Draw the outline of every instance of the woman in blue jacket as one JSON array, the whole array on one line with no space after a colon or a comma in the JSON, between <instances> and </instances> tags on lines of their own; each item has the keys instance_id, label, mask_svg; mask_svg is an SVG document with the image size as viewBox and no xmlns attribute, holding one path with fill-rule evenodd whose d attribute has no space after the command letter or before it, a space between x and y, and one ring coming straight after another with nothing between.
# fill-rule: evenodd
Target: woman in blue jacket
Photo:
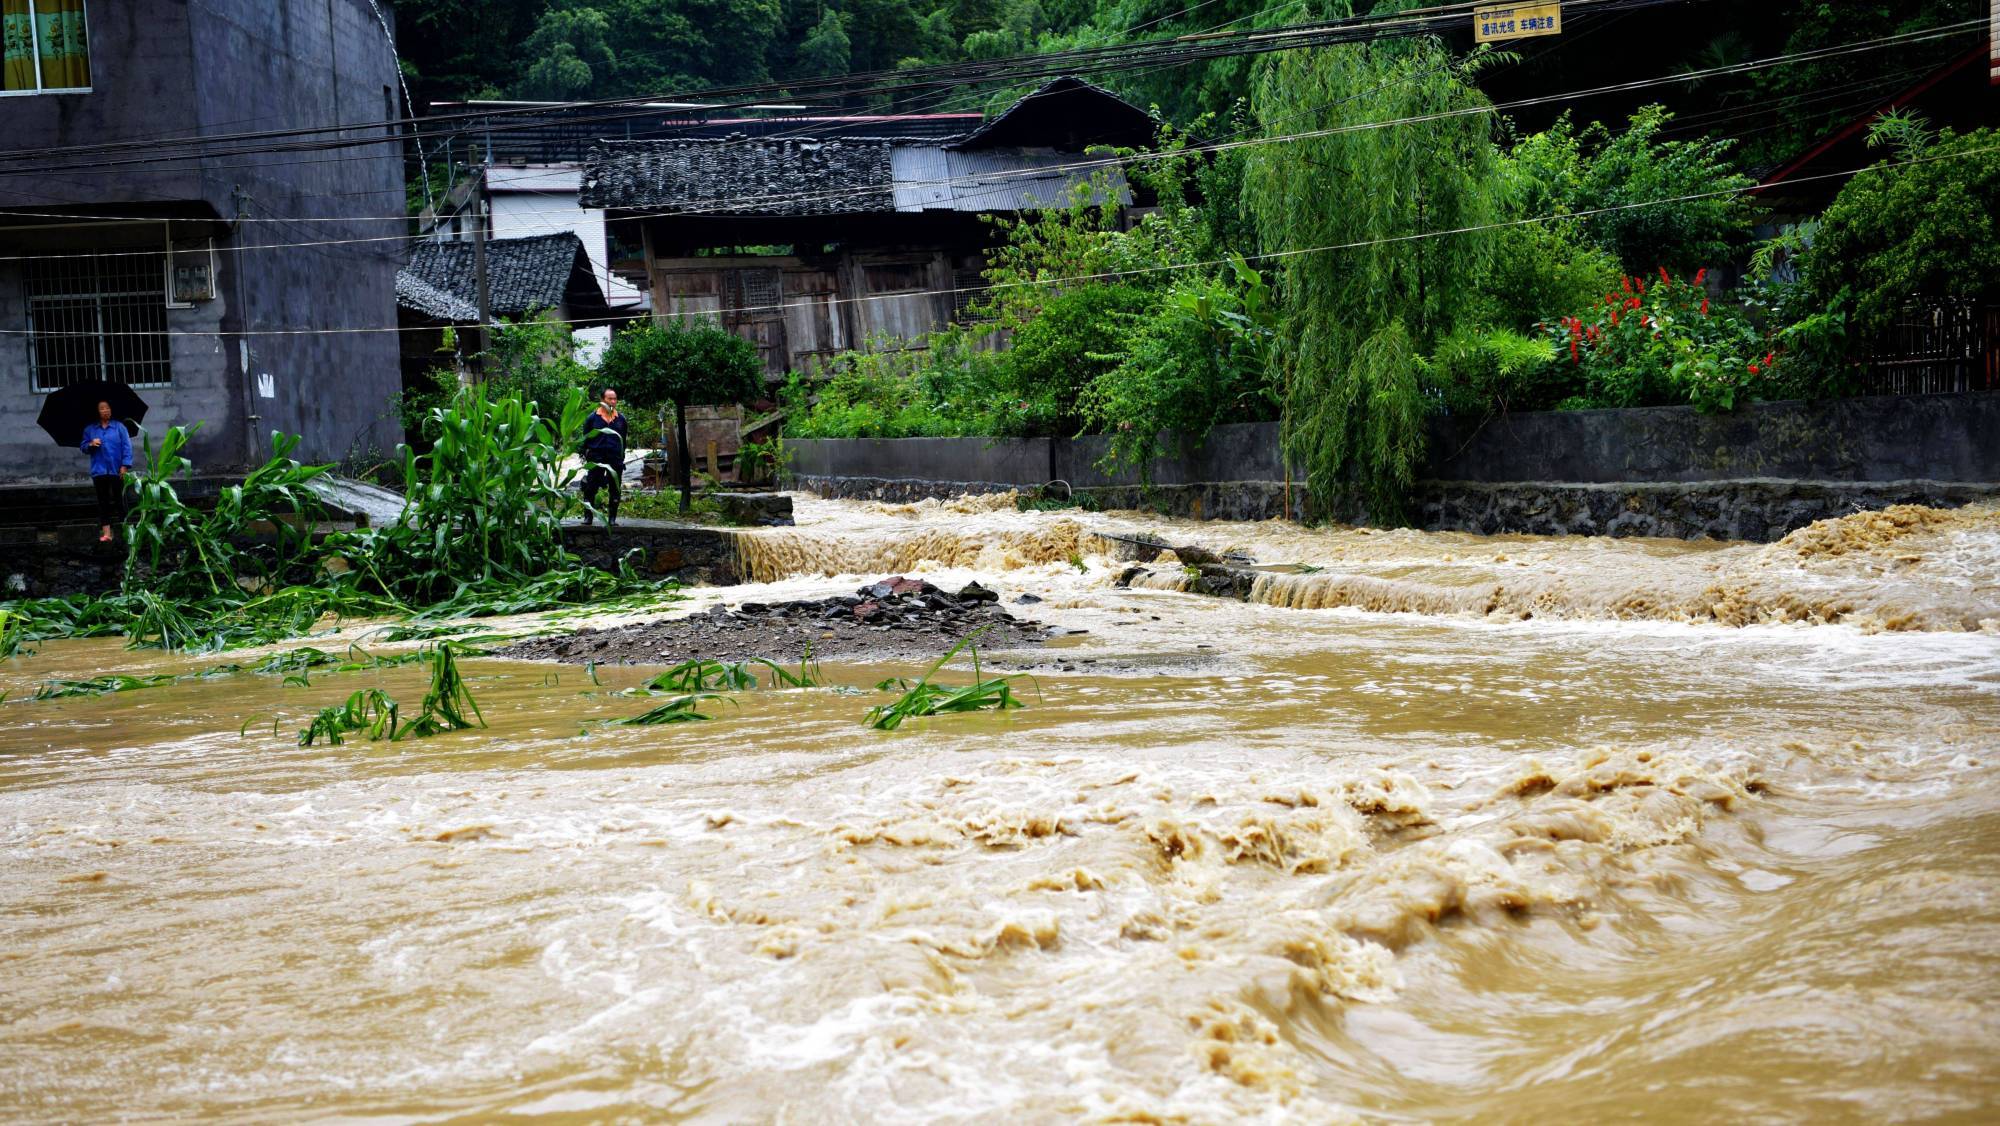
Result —
<instances>
[{"instance_id":1,"label":"woman in blue jacket","mask_svg":"<svg viewBox=\"0 0 2000 1126\"><path fill-rule=\"evenodd\" d=\"M96 498L101 527L99 542L110 542L114 539L113 527L123 520L123 479L132 464L132 447L124 425L113 419L110 403L101 401L97 405L98 421L85 427L79 448L90 457L90 471L96 491Z\"/></svg>"}]
</instances>

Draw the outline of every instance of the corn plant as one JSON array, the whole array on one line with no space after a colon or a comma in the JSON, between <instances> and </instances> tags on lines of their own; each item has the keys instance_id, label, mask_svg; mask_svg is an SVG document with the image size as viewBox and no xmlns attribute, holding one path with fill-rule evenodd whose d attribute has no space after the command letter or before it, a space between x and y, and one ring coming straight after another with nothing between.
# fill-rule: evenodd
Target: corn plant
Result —
<instances>
[{"instance_id":1,"label":"corn plant","mask_svg":"<svg viewBox=\"0 0 2000 1126\"><path fill-rule=\"evenodd\" d=\"M1026 706L1013 693L1013 676L984 678L980 669L977 648L973 647L973 684L954 688L937 684L930 679L960 651L968 647L982 633L984 628L961 640L914 682L899 678L888 678L878 683L877 691L902 691L895 701L870 708L862 722L876 730L894 730L907 719L991 709L1003 711Z\"/></svg>"},{"instance_id":2,"label":"corn plant","mask_svg":"<svg viewBox=\"0 0 2000 1126\"><path fill-rule=\"evenodd\" d=\"M483 716L457 668L453 645L448 642L437 646L431 657L432 675L429 689L421 701L419 713L393 738L424 738L445 732L486 726Z\"/></svg>"},{"instance_id":3,"label":"corn plant","mask_svg":"<svg viewBox=\"0 0 2000 1126\"><path fill-rule=\"evenodd\" d=\"M711 700L723 700L735 706L734 698L717 693L696 693L678 697L637 716L611 721L614 726L644 726L685 722L706 721L714 718L697 710L703 702Z\"/></svg>"},{"instance_id":4,"label":"corn plant","mask_svg":"<svg viewBox=\"0 0 2000 1126\"><path fill-rule=\"evenodd\" d=\"M626 568L615 574L583 565L563 547L561 519L575 503L567 491L573 474L561 461L587 409L579 392L546 418L518 396L491 397L484 387L467 390L432 413L437 444L423 456L405 449L403 469L410 490L401 517L385 527L320 535L323 510L311 486L331 467L302 465L291 458L299 439L274 434L272 456L203 512L182 499L175 481L193 468L185 453L195 430L170 427L157 442L146 436L148 470L134 477L125 584L118 594L0 602L0 659L40 639L125 634L133 647L205 651L277 641L307 634L326 616L459 617L525 612L632 597L642 591L652 603L673 587L647 582ZM465 632L461 626L407 625L396 638L437 637ZM347 565L329 571L333 558Z\"/></svg>"},{"instance_id":5,"label":"corn plant","mask_svg":"<svg viewBox=\"0 0 2000 1126\"><path fill-rule=\"evenodd\" d=\"M563 457L587 410L577 388L551 419L517 396L492 397L483 385L462 390L449 406L435 408L425 430L436 435L432 449L421 456L406 447L403 476L410 490L403 518L385 528L373 530L374 556L398 559L394 573L377 571L384 585L427 602L484 588L497 581L515 585L572 570L574 561L562 543L561 518L576 503L568 491L575 472L562 466Z\"/></svg>"},{"instance_id":6,"label":"corn plant","mask_svg":"<svg viewBox=\"0 0 2000 1126\"><path fill-rule=\"evenodd\" d=\"M739 691L757 688L756 673L750 669L751 662L725 662L698 658L685 661L657 675L638 687L628 691L628 695L654 695L666 693L706 693L716 691Z\"/></svg>"},{"instance_id":7,"label":"corn plant","mask_svg":"<svg viewBox=\"0 0 2000 1126\"><path fill-rule=\"evenodd\" d=\"M399 739L397 702L380 689L364 689L354 693L340 706L323 709L299 735L298 746L309 747L322 741L330 745L340 745L349 732L363 731L371 741Z\"/></svg>"},{"instance_id":8,"label":"corn plant","mask_svg":"<svg viewBox=\"0 0 2000 1126\"><path fill-rule=\"evenodd\" d=\"M811 659L811 652L808 644L795 672L787 669L770 660L762 658L753 658L750 663L761 664L770 670L774 689L780 687L795 689L823 687L823 681L819 664Z\"/></svg>"},{"instance_id":9,"label":"corn plant","mask_svg":"<svg viewBox=\"0 0 2000 1126\"><path fill-rule=\"evenodd\" d=\"M35 701L83 696L95 696L161 686L174 683L181 678L172 674L137 676L125 674L109 674L85 679L56 679L45 682L38 687L34 695Z\"/></svg>"}]
</instances>

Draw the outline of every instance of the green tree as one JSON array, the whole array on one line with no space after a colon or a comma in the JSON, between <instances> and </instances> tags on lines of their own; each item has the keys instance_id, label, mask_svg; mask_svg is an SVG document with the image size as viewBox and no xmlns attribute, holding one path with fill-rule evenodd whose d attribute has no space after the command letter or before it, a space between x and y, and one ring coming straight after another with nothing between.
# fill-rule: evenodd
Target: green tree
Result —
<instances>
[{"instance_id":1,"label":"green tree","mask_svg":"<svg viewBox=\"0 0 2000 1126\"><path fill-rule=\"evenodd\" d=\"M1754 71L1748 80L1749 90L1741 102L1747 110L1779 110L1765 127L1746 139L1746 165L1764 168L1796 156L1815 139L1851 120L1855 112L1853 99L1828 97L1828 92L1860 87L1884 100L1977 42L1970 30L1959 37L1940 37L1882 50L1837 54ZM1864 38L1888 37L1977 18L1986 8L1975 0L1779 0L1765 5L1742 5L1739 17L1784 31L1784 41L1760 53L1792 55L1845 45Z\"/></svg>"},{"instance_id":2,"label":"green tree","mask_svg":"<svg viewBox=\"0 0 2000 1126\"><path fill-rule=\"evenodd\" d=\"M692 404L714 405L746 403L763 391L762 369L755 346L711 321L701 320L685 323L643 322L618 334L607 349L598 369L604 382L639 403L672 403L675 411L676 439L675 475L681 491L681 512L688 512L692 498L691 471L685 411Z\"/></svg>"},{"instance_id":3,"label":"green tree","mask_svg":"<svg viewBox=\"0 0 2000 1126\"><path fill-rule=\"evenodd\" d=\"M493 333L486 360L489 381L499 386L496 397L508 390L518 391L521 399L550 417L563 406L572 391L585 392L592 377L592 369L576 359L574 341L570 327L546 311L537 311L519 320L506 323Z\"/></svg>"},{"instance_id":4,"label":"green tree","mask_svg":"<svg viewBox=\"0 0 2000 1126\"><path fill-rule=\"evenodd\" d=\"M1084 421L1081 398L1096 378L1121 364L1130 330L1126 319L1145 310L1152 302L1145 292L1125 285L1086 284L1070 287L1049 298L1034 317L1017 328L1003 363L1027 433L1063 436L1074 434Z\"/></svg>"},{"instance_id":5,"label":"green tree","mask_svg":"<svg viewBox=\"0 0 2000 1126\"><path fill-rule=\"evenodd\" d=\"M530 60L515 90L521 97L536 100L568 101L589 96L601 76L608 76L617 59L609 43L611 24L607 15L593 7L571 8L552 7L544 11L522 48L522 55Z\"/></svg>"},{"instance_id":6,"label":"green tree","mask_svg":"<svg viewBox=\"0 0 2000 1126\"><path fill-rule=\"evenodd\" d=\"M1321 135L1253 150L1245 176L1245 193L1267 254L1275 254L1282 308L1280 349L1285 449L1322 508L1332 508L1349 486L1358 486L1375 520L1397 520L1425 452L1424 418L1430 401L1419 381L1422 355L1469 313L1476 282L1488 272L1494 239L1478 229L1500 216L1497 155L1487 114L1458 112L1488 106L1440 41L1420 40L1284 53L1269 65L1256 88L1254 108L1270 133L1325 129ZM1371 125L1385 118L1430 118L1389 128Z\"/></svg>"},{"instance_id":7,"label":"green tree","mask_svg":"<svg viewBox=\"0 0 2000 1126\"><path fill-rule=\"evenodd\" d=\"M1662 105L1644 107L1630 118L1624 131L1614 134L1600 122L1575 132L1567 113L1546 131L1519 141L1509 157L1510 172L1525 216L1576 214L1584 232L1634 273L1649 273L1662 265L1678 274L1722 263L1747 242L1762 212L1747 191L1755 182L1735 170L1729 139L1665 140L1660 134L1672 117Z\"/></svg>"},{"instance_id":8,"label":"green tree","mask_svg":"<svg viewBox=\"0 0 2000 1126\"><path fill-rule=\"evenodd\" d=\"M813 77L840 76L849 73L852 55L851 42L843 15L832 7L826 7L818 23L801 43L796 54L796 69L801 75Z\"/></svg>"},{"instance_id":9,"label":"green tree","mask_svg":"<svg viewBox=\"0 0 2000 1126\"><path fill-rule=\"evenodd\" d=\"M1850 329L1863 340L1880 337L1912 296L1993 299L2000 291L2000 133L1986 128L1962 135L1946 130L1934 137L1908 118L1893 118L1877 126L1870 143L1896 145L1896 153L1846 183L1827 211L1804 258L1803 284L1816 306L1847 311Z\"/></svg>"}]
</instances>

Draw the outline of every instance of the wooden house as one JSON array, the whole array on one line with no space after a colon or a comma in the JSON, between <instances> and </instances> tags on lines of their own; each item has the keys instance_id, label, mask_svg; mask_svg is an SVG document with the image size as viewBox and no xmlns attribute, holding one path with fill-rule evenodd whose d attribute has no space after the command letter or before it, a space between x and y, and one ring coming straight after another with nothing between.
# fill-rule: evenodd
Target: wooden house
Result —
<instances>
[{"instance_id":1,"label":"wooden house","mask_svg":"<svg viewBox=\"0 0 2000 1126\"><path fill-rule=\"evenodd\" d=\"M757 344L770 380L815 367L828 356L882 338L911 339L943 326L981 292L983 255L997 234L988 217L1067 205L1080 186L1095 183L1128 206L1133 198L1117 159L1090 150L1150 145L1158 123L1139 107L1078 78L1060 78L1023 98L1005 111L954 137L885 135L880 118L803 120L792 130L602 143L585 160L580 205L606 209L610 225L643 246L652 307L659 315L708 314Z\"/></svg>"}]
</instances>

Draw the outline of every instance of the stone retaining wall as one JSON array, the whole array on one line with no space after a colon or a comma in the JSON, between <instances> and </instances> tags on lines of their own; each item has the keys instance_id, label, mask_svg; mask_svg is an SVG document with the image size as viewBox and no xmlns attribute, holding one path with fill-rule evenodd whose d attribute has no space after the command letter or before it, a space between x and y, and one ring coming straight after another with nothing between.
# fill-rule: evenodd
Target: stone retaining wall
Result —
<instances>
[{"instance_id":1,"label":"stone retaining wall","mask_svg":"<svg viewBox=\"0 0 2000 1126\"><path fill-rule=\"evenodd\" d=\"M1439 418L1430 428L1433 457L1410 500L1421 527L1464 531L1628 535L1769 540L1811 521L1900 502L1951 506L2000 497L2000 393L1980 393L1757 404L1727 415L1705 415L1687 408L1522 413L1481 420ZM1179 441L1182 453L1153 464L1152 487L1140 486L1137 472L1097 469L1106 438L1054 439L790 440L793 485L827 496L901 501L1031 487L1058 499L1073 494L1099 507L1150 509L1174 515L1221 519L1302 518L1307 500L1297 480L1286 484L1276 423L1219 426L1203 444ZM1357 521L1366 515L1357 510L1320 514Z\"/></svg>"}]
</instances>

